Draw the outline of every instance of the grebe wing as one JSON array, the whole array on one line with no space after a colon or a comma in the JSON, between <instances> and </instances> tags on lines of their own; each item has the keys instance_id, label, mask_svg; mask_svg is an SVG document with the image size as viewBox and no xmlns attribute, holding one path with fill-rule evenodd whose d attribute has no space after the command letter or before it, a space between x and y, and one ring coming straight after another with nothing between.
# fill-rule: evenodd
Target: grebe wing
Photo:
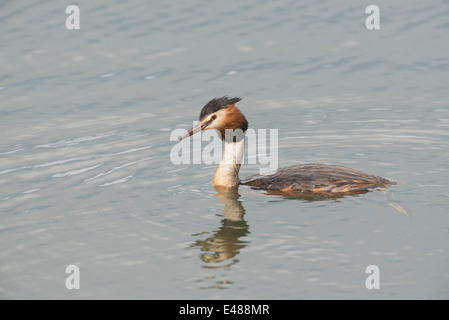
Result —
<instances>
[{"instance_id":1,"label":"grebe wing","mask_svg":"<svg viewBox=\"0 0 449 320\"><path fill-rule=\"evenodd\" d=\"M247 177L241 181L241 184L249 186L255 189L260 189L290 193L352 193L359 193L369 191L370 189L386 187L396 183L377 176L367 174L361 171L347 168L342 166L321 164L305 164L303 165L295 165L278 169L275 174L267 175L260 175L258 174Z\"/></svg>"}]
</instances>

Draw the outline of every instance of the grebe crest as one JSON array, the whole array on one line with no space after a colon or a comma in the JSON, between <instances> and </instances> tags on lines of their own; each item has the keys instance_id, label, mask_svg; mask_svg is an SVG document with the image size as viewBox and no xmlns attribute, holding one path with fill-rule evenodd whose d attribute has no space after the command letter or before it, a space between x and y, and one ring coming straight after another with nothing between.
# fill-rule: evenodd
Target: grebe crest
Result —
<instances>
[{"instance_id":1,"label":"grebe crest","mask_svg":"<svg viewBox=\"0 0 449 320\"><path fill-rule=\"evenodd\" d=\"M331 196L364 193L377 188L384 188L396 184L395 182L357 170L347 168L342 166L323 164L310 164L296 165L277 169L276 173L269 175L253 175L241 180L238 176L244 152L244 134L248 127L248 122L242 112L235 105L241 98L232 98L226 96L219 98L214 98L203 107L200 113L198 125L190 129L182 140L202 130L214 129L220 133L225 145L222 161L218 167L213 182L216 189L237 192L239 185L245 185L254 189L265 190L268 194L309 196L314 195L327 195ZM238 132L242 135L235 134L229 139L228 132Z\"/></svg>"}]
</instances>

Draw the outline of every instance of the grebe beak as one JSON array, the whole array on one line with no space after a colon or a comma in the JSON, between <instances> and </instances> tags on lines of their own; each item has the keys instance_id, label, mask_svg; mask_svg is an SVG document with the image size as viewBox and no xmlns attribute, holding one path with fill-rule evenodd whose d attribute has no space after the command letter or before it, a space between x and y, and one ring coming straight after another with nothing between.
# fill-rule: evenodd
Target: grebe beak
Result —
<instances>
[{"instance_id":1,"label":"grebe beak","mask_svg":"<svg viewBox=\"0 0 449 320\"><path fill-rule=\"evenodd\" d=\"M189 132L178 140L182 140L189 137L198 132L205 129L211 122L212 121L206 121L208 122L201 123L201 122L199 123L188 131Z\"/></svg>"}]
</instances>

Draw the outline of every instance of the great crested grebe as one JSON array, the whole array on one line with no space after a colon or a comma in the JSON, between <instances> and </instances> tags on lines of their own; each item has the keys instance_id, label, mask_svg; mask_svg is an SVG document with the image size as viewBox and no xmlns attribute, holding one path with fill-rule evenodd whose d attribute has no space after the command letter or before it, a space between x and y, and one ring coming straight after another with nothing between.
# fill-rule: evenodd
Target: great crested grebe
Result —
<instances>
[{"instance_id":1,"label":"great crested grebe","mask_svg":"<svg viewBox=\"0 0 449 320\"><path fill-rule=\"evenodd\" d=\"M377 176L370 175L358 170L350 169L342 166L322 164L309 164L295 165L277 169L274 174L264 175L252 175L242 180L239 179L238 175L244 150L244 133L242 138L225 139L225 129L235 130L240 129L244 132L248 129L248 122L243 114L235 105L242 98L230 98L225 96L220 98L215 98L210 101L202 108L199 118L199 124L189 130L187 134L180 139L184 139L202 130L214 129L220 132L225 145L223 158L215 174L213 182L215 187L221 189L237 190L240 185L250 186L252 189L265 190L270 194L311 196L318 195L342 195L364 193L377 188L385 188L397 183Z\"/></svg>"}]
</instances>

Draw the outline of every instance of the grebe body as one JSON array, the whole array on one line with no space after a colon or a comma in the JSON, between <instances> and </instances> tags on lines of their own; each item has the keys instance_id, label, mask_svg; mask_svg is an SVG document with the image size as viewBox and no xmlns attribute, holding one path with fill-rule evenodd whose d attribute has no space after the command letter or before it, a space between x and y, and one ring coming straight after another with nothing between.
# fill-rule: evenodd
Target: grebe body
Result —
<instances>
[{"instance_id":1,"label":"grebe body","mask_svg":"<svg viewBox=\"0 0 449 320\"><path fill-rule=\"evenodd\" d=\"M249 186L254 189L266 190L272 194L301 194L308 195L319 194L323 195L350 194L364 193L377 188L385 188L396 183L380 177L367 174L361 171L347 168L342 166L322 164L304 164L302 165L295 165L278 169L275 174L267 175L260 175L258 174L247 177L241 181L241 184Z\"/></svg>"},{"instance_id":2,"label":"grebe body","mask_svg":"<svg viewBox=\"0 0 449 320\"><path fill-rule=\"evenodd\" d=\"M256 174L240 180L238 176L244 151L244 135L239 138L225 139L226 129L235 130L239 129L244 133L248 127L248 121L235 104L241 100L240 98L231 98L225 97L212 99L202 108L199 119L199 124L191 129L182 139L186 138L202 130L214 129L220 132L225 145L223 158L217 170L213 181L216 188L223 190L236 191L240 185L248 186L253 189L266 190L268 194L313 196L314 195L340 195L364 193L377 188L385 188L395 184L395 182L357 170L347 168L342 166L323 164L309 164L295 165L278 169L275 173L264 175Z\"/></svg>"}]
</instances>

